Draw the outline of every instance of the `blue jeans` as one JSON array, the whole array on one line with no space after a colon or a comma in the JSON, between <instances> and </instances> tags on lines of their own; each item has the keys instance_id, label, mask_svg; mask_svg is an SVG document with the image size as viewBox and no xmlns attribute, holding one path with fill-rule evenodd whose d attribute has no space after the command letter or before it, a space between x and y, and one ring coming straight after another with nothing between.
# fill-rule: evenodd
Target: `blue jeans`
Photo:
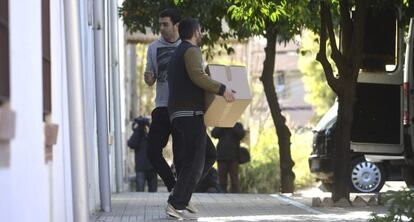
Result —
<instances>
[{"instance_id":1,"label":"blue jeans","mask_svg":"<svg viewBox=\"0 0 414 222\"><path fill-rule=\"evenodd\" d=\"M157 173L153 170L148 170L146 171L140 171L136 172L136 191L139 192L144 192L145 182L147 182L148 188L148 192L157 192Z\"/></svg>"}]
</instances>

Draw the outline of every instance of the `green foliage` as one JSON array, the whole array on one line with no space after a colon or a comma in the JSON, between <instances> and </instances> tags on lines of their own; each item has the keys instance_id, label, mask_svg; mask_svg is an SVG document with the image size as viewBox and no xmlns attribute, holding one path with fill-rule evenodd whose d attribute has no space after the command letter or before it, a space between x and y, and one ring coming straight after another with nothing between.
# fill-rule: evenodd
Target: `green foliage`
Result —
<instances>
[{"instance_id":1,"label":"green foliage","mask_svg":"<svg viewBox=\"0 0 414 222\"><path fill-rule=\"evenodd\" d=\"M378 214L373 214L373 218L369 222L393 222L410 221L414 221L414 190L406 189L401 191L388 191L384 198L385 204L389 205L388 214L384 216L376 215Z\"/></svg>"},{"instance_id":2,"label":"green foliage","mask_svg":"<svg viewBox=\"0 0 414 222\"><path fill-rule=\"evenodd\" d=\"M297 131L293 133L291 139L292 143L291 147L292 157L295 163L294 169L293 169L296 176L295 185L296 189L305 188L311 186L315 182L315 178L313 176L310 171L308 160L310 154L312 150L312 143L313 133L309 130L304 131Z\"/></svg>"},{"instance_id":3,"label":"green foliage","mask_svg":"<svg viewBox=\"0 0 414 222\"><path fill-rule=\"evenodd\" d=\"M235 38L242 39L257 35L264 35L267 27L277 28L281 35L288 38L292 37L300 31L300 27L306 24L309 26L317 26L318 22L317 17L317 1L311 0L279 0L275 1L269 0L256 1L244 0L156 0L125 0L119 10L119 15L130 32L139 31L146 34L146 28L151 28L153 32L159 33L158 18L159 12L166 8L178 8L182 13L183 17L190 16L198 18L206 35L205 42L207 45L211 46L221 39ZM226 19L230 26L231 30L227 31L222 29L222 19Z\"/></svg>"},{"instance_id":4,"label":"green foliage","mask_svg":"<svg viewBox=\"0 0 414 222\"><path fill-rule=\"evenodd\" d=\"M265 36L267 32L271 31L277 33L281 41L286 41L292 39L295 35L300 33L301 28L306 24L309 26L315 26L318 22L316 14L317 10L315 10L317 6L316 2L311 0L279 0L275 1L267 0L258 1L242 0L228 0L232 4L228 9L228 16L226 17L230 27L236 34L239 39L247 38L253 36Z\"/></svg>"},{"instance_id":5,"label":"green foliage","mask_svg":"<svg viewBox=\"0 0 414 222\"><path fill-rule=\"evenodd\" d=\"M240 180L240 189L242 192L255 193L272 193L279 192L280 184L279 154L277 147L277 138L275 138L275 132L273 128L267 128L259 135L258 141L256 145L250 149L251 161L248 163L241 165L239 174Z\"/></svg>"},{"instance_id":6,"label":"green foliage","mask_svg":"<svg viewBox=\"0 0 414 222\"><path fill-rule=\"evenodd\" d=\"M248 163L241 165L239 174L240 180L240 187L242 192L255 193L274 193L279 192L280 186L280 177L279 156L278 143L274 128L265 128L260 134L257 143L250 149L251 161ZM310 186L313 183L314 179L310 173L307 159L311 150L312 132L303 132L301 133L294 133L292 136L292 144L291 148L293 160L295 161L294 171L296 176L295 185L298 188L302 188Z\"/></svg>"},{"instance_id":7,"label":"green foliage","mask_svg":"<svg viewBox=\"0 0 414 222\"><path fill-rule=\"evenodd\" d=\"M148 0L127 0L122 3L122 5L119 9L119 15L123 20L124 24L128 29L131 33L138 31L145 34L146 32L146 28L151 28L157 34L159 30L158 20L160 11L161 11L165 8L170 8L174 6L174 1L170 0L160 0L156 1Z\"/></svg>"},{"instance_id":8,"label":"green foliage","mask_svg":"<svg viewBox=\"0 0 414 222\"><path fill-rule=\"evenodd\" d=\"M227 9L229 5L228 1L218 0L211 0L207 1L203 0L181 0L177 7L182 11L183 17L187 16L191 16L198 19L201 25L202 30L203 34L203 51L207 58L208 59L213 58L215 49L217 44L220 44L221 48L224 48L229 55L234 52L232 48L227 46L227 44L222 41L234 37L233 33L229 30L223 30L222 22L227 14Z\"/></svg>"},{"instance_id":9,"label":"green foliage","mask_svg":"<svg viewBox=\"0 0 414 222\"><path fill-rule=\"evenodd\" d=\"M302 35L301 44L301 52L299 58L298 65L299 69L303 75L303 80L307 93L305 97L305 100L312 105L316 113L316 119L314 120L319 120L322 116L331 106L334 102L336 96L335 94L328 85L326 79L325 74L321 65L315 59L319 49L318 36L309 30L305 30Z\"/></svg>"},{"instance_id":10,"label":"green foliage","mask_svg":"<svg viewBox=\"0 0 414 222\"><path fill-rule=\"evenodd\" d=\"M124 24L130 32L134 32L139 31L145 34L146 28L150 28L155 33L159 32L158 18L159 12L166 8L176 8L180 10L183 16L190 16L199 19L204 35L203 37L204 51L208 59L213 58L215 45L221 41L231 38L236 38L240 40L259 35L265 36L265 30L277 30L281 40L288 40L300 32L300 29L305 23L312 27L317 24L316 10L317 4L311 0L280 0L276 1L266 0L261 1L239 0L164 0L125 0L119 10L119 15L123 20ZM232 48L221 42L221 47L225 49L228 54L234 52ZM230 30L224 30L222 24L223 19L229 23Z\"/></svg>"},{"instance_id":11,"label":"green foliage","mask_svg":"<svg viewBox=\"0 0 414 222\"><path fill-rule=\"evenodd\" d=\"M203 0L160 0L156 1L152 0L125 0L119 10L119 14L122 18L126 27L131 32L139 31L146 34L146 28L150 28L155 34L159 33L159 26L158 22L159 14L164 8L175 8L179 9L183 18L189 16L199 19L203 34L203 44L208 47L203 48L204 53L206 54L208 59L212 58L214 54L214 47L220 40L224 40L234 36L229 31L223 30L222 21L227 14L228 2L221 0L211 0L207 1ZM233 52L231 47L227 47L226 43L222 43L222 45L229 54Z\"/></svg>"},{"instance_id":12,"label":"green foliage","mask_svg":"<svg viewBox=\"0 0 414 222\"><path fill-rule=\"evenodd\" d=\"M232 27L239 30L248 30L254 35L263 35L266 28L266 21L276 22L285 11L286 2L285 0L279 1L254 1L232 0L234 1L229 1L233 4L229 7L228 12L230 15L230 21L236 22L242 26L240 27Z\"/></svg>"}]
</instances>

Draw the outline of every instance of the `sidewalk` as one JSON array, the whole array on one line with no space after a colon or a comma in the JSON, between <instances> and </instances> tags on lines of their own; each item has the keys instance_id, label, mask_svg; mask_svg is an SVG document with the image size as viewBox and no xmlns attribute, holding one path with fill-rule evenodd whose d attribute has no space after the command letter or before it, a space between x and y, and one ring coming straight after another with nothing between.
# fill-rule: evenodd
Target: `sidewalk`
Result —
<instances>
[{"instance_id":1,"label":"sidewalk","mask_svg":"<svg viewBox=\"0 0 414 222\"><path fill-rule=\"evenodd\" d=\"M211 221L215 222L234 221L367 221L371 216L369 215L373 212L381 213L385 212L385 208L381 206L356 208L357 207L343 208L311 208L311 198L301 194L294 195L290 197L278 194L211 194L197 193L193 195L192 202L199 210L198 217L198 221ZM97 213L95 221L99 222L116 221L124 222L161 221L175 221L171 218L167 217L165 213L166 201L169 193L163 192L157 193L125 193L113 195L112 201L113 211L109 213Z\"/></svg>"}]
</instances>

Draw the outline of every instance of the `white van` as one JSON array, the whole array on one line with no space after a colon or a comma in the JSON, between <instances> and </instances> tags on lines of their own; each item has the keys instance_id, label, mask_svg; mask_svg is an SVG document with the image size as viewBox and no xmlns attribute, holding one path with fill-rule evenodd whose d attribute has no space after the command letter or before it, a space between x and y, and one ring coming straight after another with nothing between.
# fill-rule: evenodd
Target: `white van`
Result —
<instances>
[{"instance_id":1,"label":"white van","mask_svg":"<svg viewBox=\"0 0 414 222\"><path fill-rule=\"evenodd\" d=\"M350 173L352 190L358 192L378 192L386 180L405 180L409 186L413 186L414 170L413 142L414 136L414 68L413 19L410 22L408 38L404 38L404 33L399 21L398 11L389 9L376 13L369 13L364 44L363 63L358 79L351 135L351 168ZM332 184L333 172L332 152L335 145L333 138L338 107L336 102L323 117L314 129L313 150L309 158L310 170L325 186L329 191Z\"/></svg>"}]
</instances>

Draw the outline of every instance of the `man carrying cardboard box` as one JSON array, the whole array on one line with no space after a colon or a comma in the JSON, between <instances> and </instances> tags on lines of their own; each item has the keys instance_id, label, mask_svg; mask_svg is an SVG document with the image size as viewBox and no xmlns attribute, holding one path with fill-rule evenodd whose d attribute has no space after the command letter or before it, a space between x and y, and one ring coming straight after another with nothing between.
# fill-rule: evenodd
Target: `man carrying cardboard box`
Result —
<instances>
[{"instance_id":1,"label":"man carrying cardboard box","mask_svg":"<svg viewBox=\"0 0 414 222\"><path fill-rule=\"evenodd\" d=\"M231 89L227 89L225 85L213 80L204 73L202 63L202 55L199 46L201 42L201 36L199 24L194 18L187 18L180 22L179 29L179 34L182 42L177 48L170 61L168 69L169 98L168 105L168 110L173 128L177 132L177 136L181 141L182 146L177 147L180 158L181 169L172 194L169 198L166 213L171 216L180 219L195 219L195 217L187 213L186 208L191 198L193 192L202 174L205 160L206 138L206 128L204 124L203 115L205 107L205 99L204 95L205 91L215 93L224 97L227 102L234 102L234 94Z\"/></svg>"}]
</instances>

